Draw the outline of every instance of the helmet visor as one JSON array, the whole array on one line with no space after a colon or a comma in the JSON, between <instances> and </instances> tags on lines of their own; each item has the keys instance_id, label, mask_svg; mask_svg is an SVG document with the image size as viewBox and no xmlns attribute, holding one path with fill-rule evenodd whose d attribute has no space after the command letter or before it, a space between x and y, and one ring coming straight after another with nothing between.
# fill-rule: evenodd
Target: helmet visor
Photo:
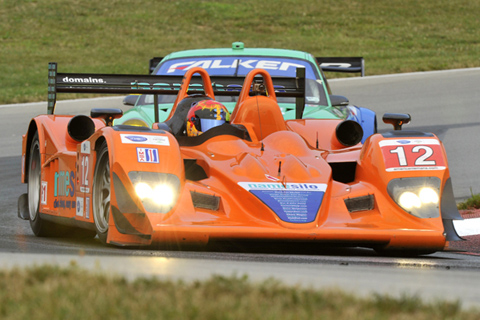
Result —
<instances>
[{"instance_id":1,"label":"helmet visor","mask_svg":"<svg viewBox=\"0 0 480 320\"><path fill-rule=\"evenodd\" d=\"M219 126L225 123L225 120L207 119L200 119L200 131L204 132L214 127Z\"/></svg>"}]
</instances>

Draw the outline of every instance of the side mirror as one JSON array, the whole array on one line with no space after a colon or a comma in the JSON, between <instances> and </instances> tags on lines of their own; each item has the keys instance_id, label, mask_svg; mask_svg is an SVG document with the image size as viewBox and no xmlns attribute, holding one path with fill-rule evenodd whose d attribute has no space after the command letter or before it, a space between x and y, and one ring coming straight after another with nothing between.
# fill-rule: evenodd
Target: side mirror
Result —
<instances>
[{"instance_id":1,"label":"side mirror","mask_svg":"<svg viewBox=\"0 0 480 320\"><path fill-rule=\"evenodd\" d=\"M113 124L114 119L120 118L123 114L123 112L121 109L113 108L94 108L92 109L91 110L91 118L100 118L104 120L106 124L106 126L112 126Z\"/></svg>"},{"instance_id":2,"label":"side mirror","mask_svg":"<svg viewBox=\"0 0 480 320\"><path fill-rule=\"evenodd\" d=\"M332 106L345 106L349 105L349 101L346 97L338 95L329 95Z\"/></svg>"},{"instance_id":3,"label":"side mirror","mask_svg":"<svg viewBox=\"0 0 480 320\"><path fill-rule=\"evenodd\" d=\"M134 106L139 96L140 95L127 95L123 100L123 104L125 105L129 105Z\"/></svg>"},{"instance_id":4,"label":"side mirror","mask_svg":"<svg viewBox=\"0 0 480 320\"><path fill-rule=\"evenodd\" d=\"M383 122L387 124L391 124L394 126L394 130L401 130L403 124L407 124L411 121L411 117L410 114L390 113L385 113L383 117Z\"/></svg>"}]
</instances>

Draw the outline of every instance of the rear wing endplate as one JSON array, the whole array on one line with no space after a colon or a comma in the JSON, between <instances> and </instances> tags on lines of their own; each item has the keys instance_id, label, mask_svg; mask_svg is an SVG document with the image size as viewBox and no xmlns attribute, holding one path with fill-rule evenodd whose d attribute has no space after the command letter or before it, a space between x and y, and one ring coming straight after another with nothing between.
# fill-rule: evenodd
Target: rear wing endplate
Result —
<instances>
[{"instance_id":1,"label":"rear wing endplate","mask_svg":"<svg viewBox=\"0 0 480 320\"><path fill-rule=\"evenodd\" d=\"M175 95L180 91L183 79L183 76L177 76L122 74L98 74L76 73L57 73L57 63L51 62L48 67L48 99L47 114L54 114L56 103L57 93L83 93L106 94L150 94ZM274 85L276 96L281 97L292 97L296 98L296 108L297 116L302 116L305 104L305 68L297 68L297 77L271 77ZM210 76L214 94L220 96L239 96L245 77L218 76ZM200 76L196 76L191 79L188 91L190 94L203 93L203 81Z\"/></svg>"},{"instance_id":2,"label":"rear wing endplate","mask_svg":"<svg viewBox=\"0 0 480 320\"><path fill-rule=\"evenodd\" d=\"M336 72L357 73L361 73L361 77L365 76L364 57L316 57L317 62L323 71Z\"/></svg>"},{"instance_id":3,"label":"rear wing endplate","mask_svg":"<svg viewBox=\"0 0 480 320\"><path fill-rule=\"evenodd\" d=\"M150 58L149 65L149 74L152 74L157 65L163 60L163 57L155 57L151 59Z\"/></svg>"}]
</instances>

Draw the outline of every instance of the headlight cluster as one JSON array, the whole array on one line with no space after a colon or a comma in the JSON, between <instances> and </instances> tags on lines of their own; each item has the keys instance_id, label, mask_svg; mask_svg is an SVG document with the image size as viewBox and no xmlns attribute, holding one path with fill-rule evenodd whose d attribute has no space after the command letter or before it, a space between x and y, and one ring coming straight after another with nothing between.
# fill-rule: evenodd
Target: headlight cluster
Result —
<instances>
[{"instance_id":1,"label":"headlight cluster","mask_svg":"<svg viewBox=\"0 0 480 320\"><path fill-rule=\"evenodd\" d=\"M171 186L172 185L166 184L158 184L152 188L148 183L144 182L140 182L135 185L135 190L137 194L142 200L147 199L151 199L156 203L160 205L167 205L167 206L172 204L174 199L174 191Z\"/></svg>"},{"instance_id":2,"label":"headlight cluster","mask_svg":"<svg viewBox=\"0 0 480 320\"><path fill-rule=\"evenodd\" d=\"M440 216L440 210L439 206L440 200L440 188L441 182L439 178L435 177L418 177L414 178L404 178L394 179L390 181L387 187L388 193L397 204L410 214L420 218L434 218Z\"/></svg>"},{"instance_id":3,"label":"headlight cluster","mask_svg":"<svg viewBox=\"0 0 480 320\"><path fill-rule=\"evenodd\" d=\"M146 210L150 212L161 213L166 213L172 209L178 198L180 187L180 181L176 175L164 173L144 172L139 172L136 171L128 173L135 189L136 194L141 200Z\"/></svg>"}]
</instances>

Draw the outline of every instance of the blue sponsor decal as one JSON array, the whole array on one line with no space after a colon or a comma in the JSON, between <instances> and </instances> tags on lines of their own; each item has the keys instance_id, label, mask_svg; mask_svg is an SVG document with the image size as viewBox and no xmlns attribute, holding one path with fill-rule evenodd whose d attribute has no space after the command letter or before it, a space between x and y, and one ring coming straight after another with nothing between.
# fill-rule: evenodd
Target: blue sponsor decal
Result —
<instances>
[{"instance_id":1,"label":"blue sponsor decal","mask_svg":"<svg viewBox=\"0 0 480 320\"><path fill-rule=\"evenodd\" d=\"M183 75L190 69L196 67L200 67L207 70L210 76L222 75L226 75L230 76L237 75L243 76L255 68L265 69L269 72L271 76L275 76L296 77L296 67L306 68L306 77L310 79L316 79L315 72L309 62L303 60L290 58L255 56L220 56L216 57L194 57L174 59L166 61L162 64L157 72L158 75Z\"/></svg>"},{"instance_id":2,"label":"blue sponsor decal","mask_svg":"<svg viewBox=\"0 0 480 320\"><path fill-rule=\"evenodd\" d=\"M159 156L158 149L154 148L137 148L137 158L138 162L143 163L159 163Z\"/></svg>"},{"instance_id":3,"label":"blue sponsor decal","mask_svg":"<svg viewBox=\"0 0 480 320\"><path fill-rule=\"evenodd\" d=\"M323 199L326 189L326 184L298 183L287 183L243 182L239 182L239 185L254 195L272 210L273 210L282 221L293 223L307 223L315 221Z\"/></svg>"},{"instance_id":4,"label":"blue sponsor decal","mask_svg":"<svg viewBox=\"0 0 480 320\"><path fill-rule=\"evenodd\" d=\"M398 140L397 143L402 144L409 144L412 142L409 140Z\"/></svg>"},{"instance_id":5,"label":"blue sponsor decal","mask_svg":"<svg viewBox=\"0 0 480 320\"><path fill-rule=\"evenodd\" d=\"M54 173L54 197L61 196L69 197L73 197L75 192L75 175L73 171L58 171Z\"/></svg>"},{"instance_id":6,"label":"blue sponsor decal","mask_svg":"<svg viewBox=\"0 0 480 320\"><path fill-rule=\"evenodd\" d=\"M76 207L76 202L75 200L71 200L55 199L54 202L54 208L73 209L77 208Z\"/></svg>"},{"instance_id":7,"label":"blue sponsor decal","mask_svg":"<svg viewBox=\"0 0 480 320\"><path fill-rule=\"evenodd\" d=\"M148 140L146 137L142 136L127 136L124 138L126 138L134 142L144 142Z\"/></svg>"},{"instance_id":8,"label":"blue sponsor decal","mask_svg":"<svg viewBox=\"0 0 480 320\"><path fill-rule=\"evenodd\" d=\"M298 191L282 190L252 190L251 192L274 211L282 221L293 223L306 223L313 222L316 217L324 196L324 192L312 191Z\"/></svg>"}]
</instances>

